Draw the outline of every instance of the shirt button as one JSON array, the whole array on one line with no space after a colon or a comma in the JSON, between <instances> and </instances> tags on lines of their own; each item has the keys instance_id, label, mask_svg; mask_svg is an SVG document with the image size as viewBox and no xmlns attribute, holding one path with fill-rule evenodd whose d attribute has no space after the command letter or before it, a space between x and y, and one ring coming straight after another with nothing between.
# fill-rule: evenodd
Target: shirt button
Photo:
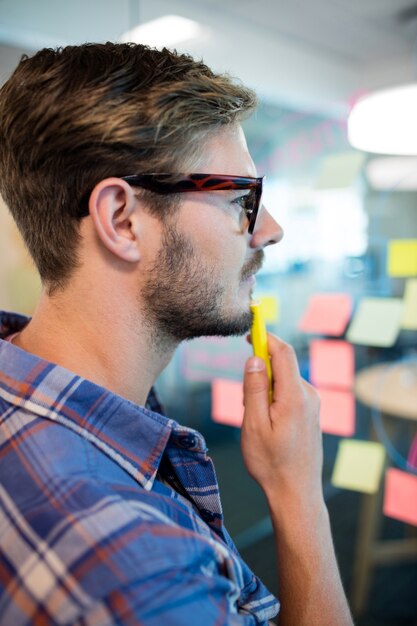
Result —
<instances>
[{"instance_id":1,"label":"shirt button","mask_svg":"<svg viewBox=\"0 0 417 626\"><path fill-rule=\"evenodd\" d=\"M191 435L187 435L179 438L179 443L181 447L189 449L196 447L197 442L196 437Z\"/></svg>"},{"instance_id":2,"label":"shirt button","mask_svg":"<svg viewBox=\"0 0 417 626\"><path fill-rule=\"evenodd\" d=\"M202 518L207 522L213 522L215 519L215 515L212 511L205 509L200 509L200 513Z\"/></svg>"}]
</instances>

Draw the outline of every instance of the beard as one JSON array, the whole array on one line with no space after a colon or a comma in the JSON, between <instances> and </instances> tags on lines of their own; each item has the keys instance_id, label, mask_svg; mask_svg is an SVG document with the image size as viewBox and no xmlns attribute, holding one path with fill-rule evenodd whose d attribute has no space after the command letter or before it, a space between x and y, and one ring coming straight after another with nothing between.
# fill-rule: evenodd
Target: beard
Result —
<instances>
[{"instance_id":1,"label":"beard","mask_svg":"<svg viewBox=\"0 0 417 626\"><path fill-rule=\"evenodd\" d=\"M211 267L207 266L199 259L190 239L178 232L174 225L165 224L161 247L140 294L141 304L145 314L145 319L151 333L154 344L162 346L168 342L178 342L204 336L238 336L247 333L251 327L252 317L249 307L246 311L236 312L227 312L225 304L228 288L221 284ZM242 270L241 281L251 275L261 266L264 254L259 250Z\"/></svg>"}]
</instances>

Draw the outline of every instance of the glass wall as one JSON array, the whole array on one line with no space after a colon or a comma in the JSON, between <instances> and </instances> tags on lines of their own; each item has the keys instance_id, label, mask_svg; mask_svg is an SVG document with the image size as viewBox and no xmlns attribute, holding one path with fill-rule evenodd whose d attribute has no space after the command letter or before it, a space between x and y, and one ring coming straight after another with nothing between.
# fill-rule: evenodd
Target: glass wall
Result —
<instances>
[{"instance_id":1,"label":"glass wall","mask_svg":"<svg viewBox=\"0 0 417 626\"><path fill-rule=\"evenodd\" d=\"M274 44L270 29L258 30L252 35L269 41L264 63L247 70L246 78L255 86L262 82L260 109L243 125L259 175L266 175L264 203L286 232L281 243L267 248L264 265L257 277L255 296L261 301L268 330L294 345L302 376L317 387L321 396L321 421L324 449L323 486L330 513L338 561L358 626L415 624L417 613L417 436L417 164L409 160L406 172L396 169L397 157L381 171L381 156L352 148L348 142L347 115L330 115L328 107L311 106L311 97L301 106L303 87L310 94L315 77L324 86L326 77L318 74L308 82L301 61L293 77L290 70L282 91L294 84L299 104L288 105L295 95L280 98L265 69L289 42L300 54L299 60L306 59L305 43L290 34ZM227 527L246 561L274 593L278 587L271 523L264 495L246 472L240 452L240 424L242 420L242 372L251 349L243 337L199 338L182 344L155 385L170 417L203 433L216 466ZM0 201L0 308L32 314L41 290L39 278L4 203ZM253 25L244 21L250 4L242 2L241 21L231 21L231 71L239 75L238 61L245 53L239 33L249 33ZM0 28L1 61L5 63L1 78L17 63L23 44L10 41ZM336 55L326 51L336 44L332 35L319 48L315 67L322 67L326 60L336 64ZM58 32L49 21L44 46L54 37L63 39L63 19ZM372 9L369 2L356 7L358 21L369 27L370 17L359 12ZM389 28L387 2L384 11L373 19ZM336 73L334 65L329 84L348 73ZM75 29L78 18L73 9L69 29ZM251 37L244 38L245 45L258 53ZM127 26L136 14L131 1L129 19L123 19ZM290 3L282 2L282 15L289 15ZM103 22L111 30L108 4ZM15 25L20 18L9 2ZM146 3L142 6L143 16L152 11ZM392 66L387 63L387 76L393 76ZM47 15L48 2L42 2L42 11Z\"/></svg>"}]
</instances>

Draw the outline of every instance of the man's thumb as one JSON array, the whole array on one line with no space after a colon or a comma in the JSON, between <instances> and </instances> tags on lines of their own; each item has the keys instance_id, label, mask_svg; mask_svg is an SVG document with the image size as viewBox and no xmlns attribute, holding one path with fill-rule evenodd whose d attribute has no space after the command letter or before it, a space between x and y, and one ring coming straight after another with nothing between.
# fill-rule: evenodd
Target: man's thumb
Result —
<instances>
[{"instance_id":1,"label":"man's thumb","mask_svg":"<svg viewBox=\"0 0 417 626\"><path fill-rule=\"evenodd\" d=\"M245 411L250 410L251 413L260 411L268 413L269 404L268 399L268 393L269 389L266 365L261 357L250 357L246 363L244 377L244 397Z\"/></svg>"},{"instance_id":2,"label":"man's thumb","mask_svg":"<svg viewBox=\"0 0 417 626\"><path fill-rule=\"evenodd\" d=\"M265 365L264 360L259 357L254 356L249 358L246 363L246 372L249 373L255 373L264 371L266 366Z\"/></svg>"}]
</instances>

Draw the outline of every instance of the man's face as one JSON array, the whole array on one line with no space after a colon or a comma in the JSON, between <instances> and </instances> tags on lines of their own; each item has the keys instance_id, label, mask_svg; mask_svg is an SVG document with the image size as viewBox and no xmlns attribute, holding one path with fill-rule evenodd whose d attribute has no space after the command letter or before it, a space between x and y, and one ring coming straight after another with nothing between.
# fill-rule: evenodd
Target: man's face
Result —
<instances>
[{"instance_id":1,"label":"man's face","mask_svg":"<svg viewBox=\"0 0 417 626\"><path fill-rule=\"evenodd\" d=\"M146 277L140 293L140 299L147 319L156 337L164 336L179 341L201 336L216 335L220 336L241 335L249 331L251 324L249 304L254 284L253 274L260 269L264 255L263 248L266 244L278 242L282 235L280 228L269 215L269 238L255 246L258 223L252 236L248 234L246 220L242 218L243 210L238 201L248 190L193 192L183 194L181 205L173 217L163 222L160 246L146 270ZM202 155L194 172L248 176L256 176L256 170L248 151L244 135L239 125L221 131L206 142ZM267 211L260 211L258 221L266 220Z\"/></svg>"}]
</instances>

